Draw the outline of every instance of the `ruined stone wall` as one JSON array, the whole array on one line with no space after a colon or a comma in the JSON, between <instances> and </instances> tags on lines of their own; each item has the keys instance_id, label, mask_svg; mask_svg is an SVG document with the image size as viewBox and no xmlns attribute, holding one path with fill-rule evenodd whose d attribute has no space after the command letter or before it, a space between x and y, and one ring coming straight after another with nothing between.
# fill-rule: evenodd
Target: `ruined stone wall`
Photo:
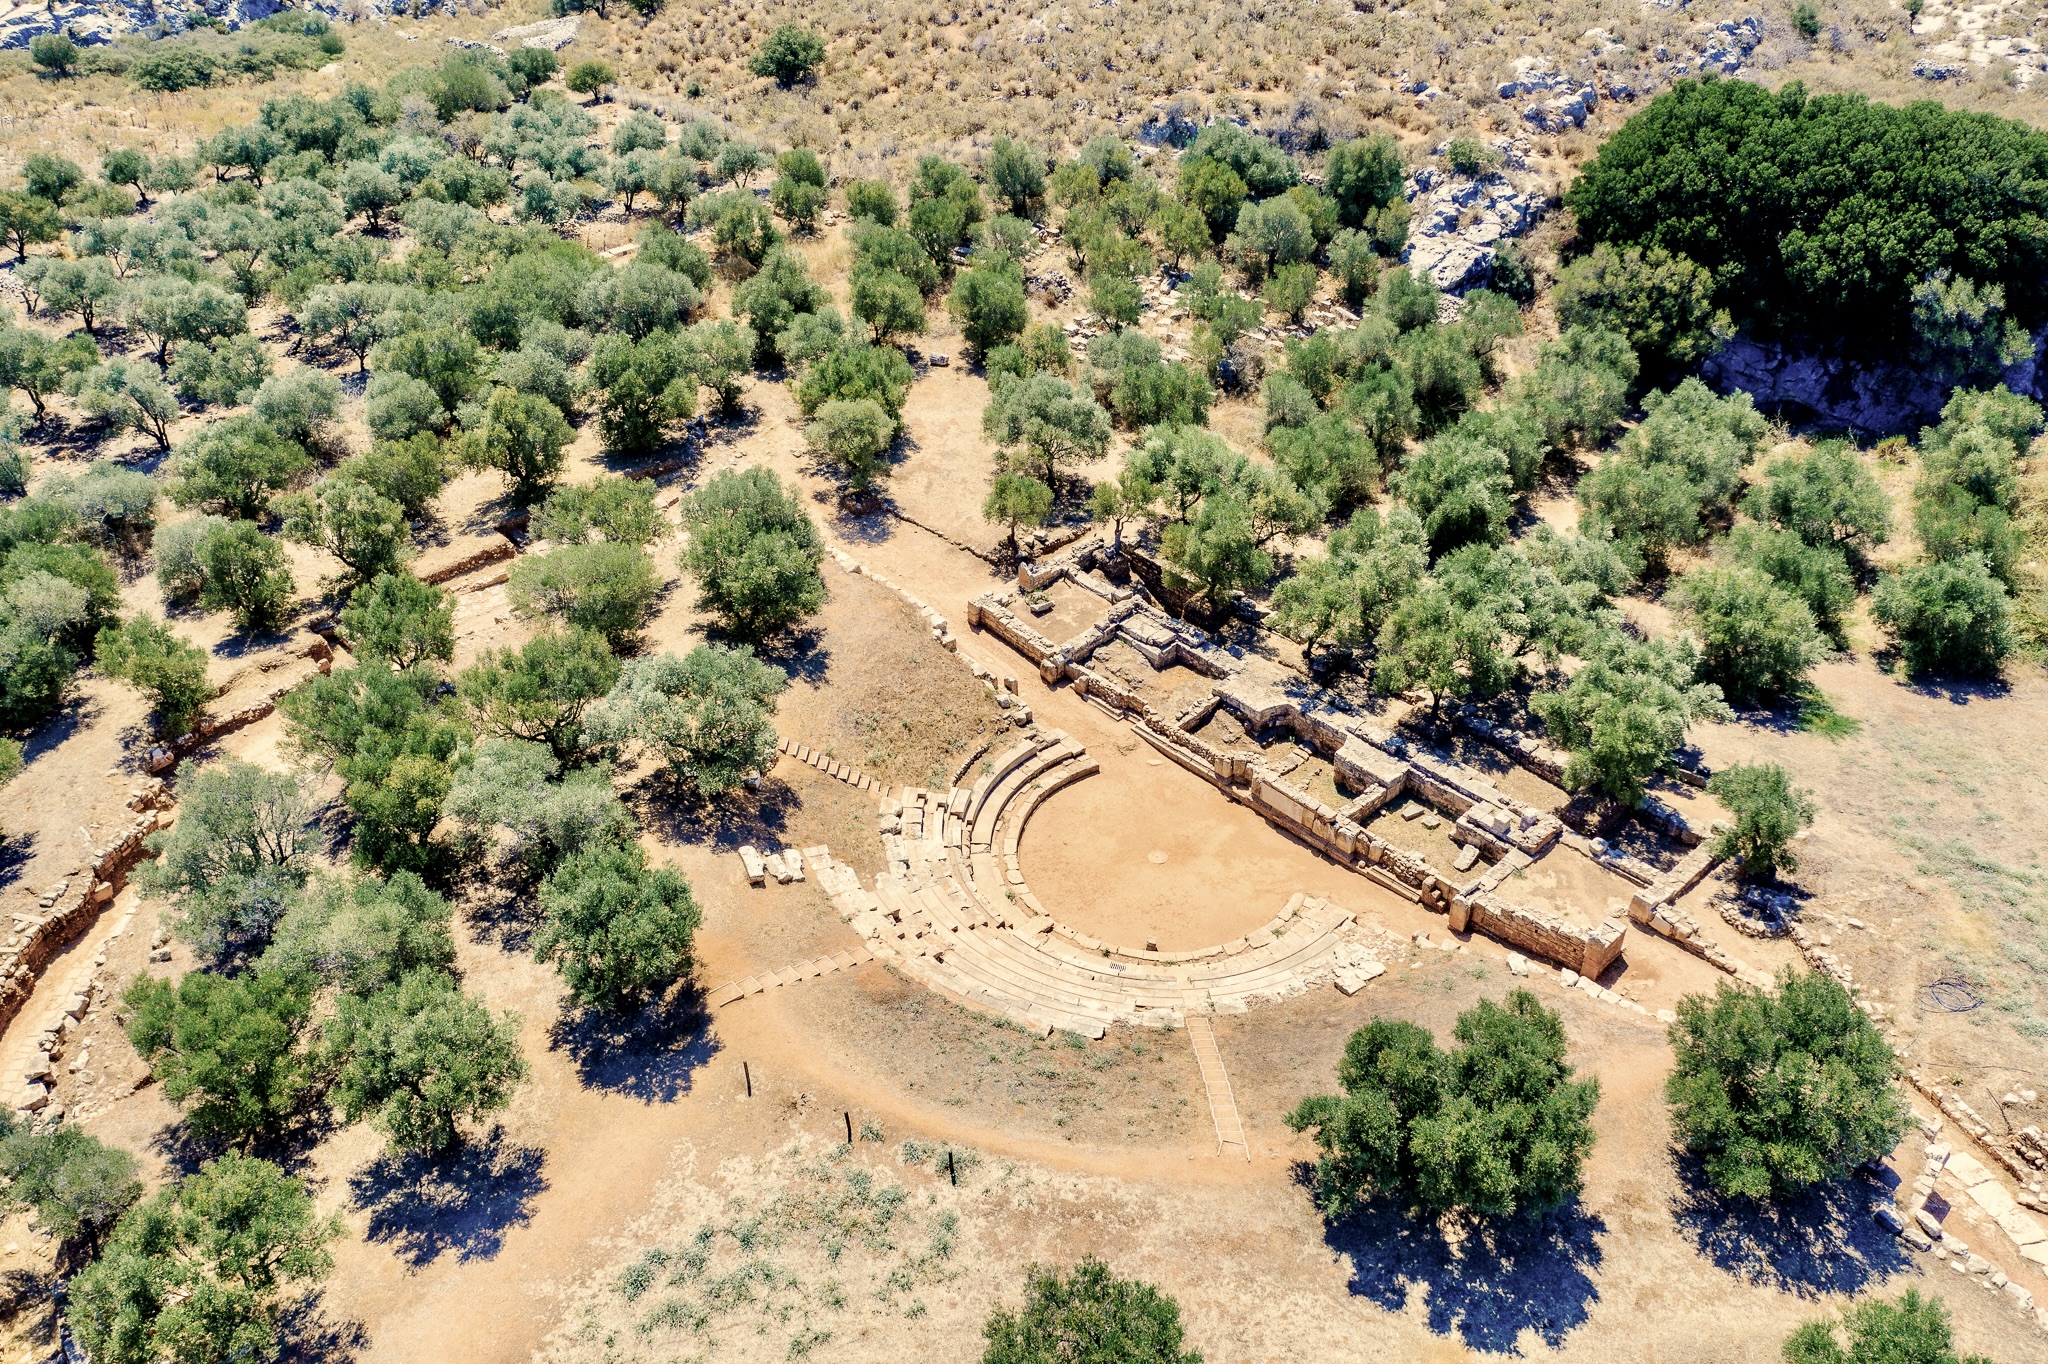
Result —
<instances>
[{"instance_id":1,"label":"ruined stone wall","mask_svg":"<svg viewBox=\"0 0 2048 1364\"><path fill-rule=\"evenodd\" d=\"M150 854L144 841L164 823L158 811L170 803L161 778L153 778L131 794L129 803L136 816L109 841L92 850L83 866L43 894L33 914L12 914L7 937L0 947L0 1030L10 1024L28 1000L43 969L69 940L88 927L121 889L135 865Z\"/></svg>"}]
</instances>

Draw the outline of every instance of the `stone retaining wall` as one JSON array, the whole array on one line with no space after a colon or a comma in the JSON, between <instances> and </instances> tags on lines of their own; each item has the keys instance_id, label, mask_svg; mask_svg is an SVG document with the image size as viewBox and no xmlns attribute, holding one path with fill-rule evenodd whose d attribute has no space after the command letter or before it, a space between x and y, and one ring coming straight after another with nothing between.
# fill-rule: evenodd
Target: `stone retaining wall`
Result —
<instances>
[{"instance_id":1,"label":"stone retaining wall","mask_svg":"<svg viewBox=\"0 0 2048 1364\"><path fill-rule=\"evenodd\" d=\"M154 745L145 757L144 766L150 774L164 773L184 757L216 739L244 728L274 713L278 700L313 675L331 673L333 652L325 638L309 630L297 642L297 651L263 671L283 671L287 680L269 688L265 699L222 715L202 715L194 729L165 744ZM311 666L291 667L303 663Z\"/></svg>"},{"instance_id":2,"label":"stone retaining wall","mask_svg":"<svg viewBox=\"0 0 2048 1364\"><path fill-rule=\"evenodd\" d=\"M130 796L130 807L136 811L134 819L109 842L92 850L85 864L42 897L34 914L13 914L5 944L0 946L0 1030L12 1022L29 998L44 967L70 939L90 925L125 884L131 869L150 853L144 841L164 823L157 811L169 802L162 780L154 778Z\"/></svg>"}]
</instances>

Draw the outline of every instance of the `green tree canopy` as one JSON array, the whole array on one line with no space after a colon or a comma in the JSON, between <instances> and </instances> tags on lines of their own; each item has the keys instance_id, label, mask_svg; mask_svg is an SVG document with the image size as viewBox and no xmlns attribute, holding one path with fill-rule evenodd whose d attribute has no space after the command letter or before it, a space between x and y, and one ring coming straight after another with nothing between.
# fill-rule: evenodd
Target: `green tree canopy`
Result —
<instances>
[{"instance_id":1,"label":"green tree canopy","mask_svg":"<svg viewBox=\"0 0 2048 1364\"><path fill-rule=\"evenodd\" d=\"M982 1329L988 1343L980 1364L1201 1364L1201 1353L1182 1349L1184 1335L1177 1302L1150 1284L1116 1277L1102 1260L1085 1256L1067 1276L1050 1267L1034 1265L1028 1269L1024 1303L1018 1311L998 1307Z\"/></svg>"},{"instance_id":2,"label":"green tree canopy","mask_svg":"<svg viewBox=\"0 0 2048 1364\"><path fill-rule=\"evenodd\" d=\"M354 652L363 657L384 660L403 670L431 660L447 661L453 657L452 603L444 590L406 573L386 573L355 589L340 616L340 625Z\"/></svg>"},{"instance_id":3,"label":"green tree canopy","mask_svg":"<svg viewBox=\"0 0 2048 1364\"><path fill-rule=\"evenodd\" d=\"M1898 1090L1899 1061L1844 986L1820 972L1801 974L1786 970L1771 990L1720 983L1713 997L1688 996L1681 1000L1670 1033L1677 1064L1665 1087L1679 1137L1702 1160L1706 1176L1721 1193L1744 1199L1785 1198L1892 1151L1910 1124L1910 1113Z\"/></svg>"},{"instance_id":4,"label":"green tree canopy","mask_svg":"<svg viewBox=\"0 0 2048 1364\"><path fill-rule=\"evenodd\" d=\"M1640 801L1650 777L1670 769L1689 725L1700 720L1731 718L1718 686L1696 681L1697 655L1688 641L1635 640L1617 631L1604 635L1589 651L1589 658L1562 689L1533 693L1529 706L1544 722L1555 742L1571 752L1564 779L1572 790L1593 788L1630 805Z\"/></svg>"},{"instance_id":5,"label":"green tree canopy","mask_svg":"<svg viewBox=\"0 0 2048 1364\"><path fill-rule=\"evenodd\" d=\"M2048 318L2048 242L2022 225L2048 211L2048 134L2013 121L1949 108L1930 100L1895 108L1852 95L1810 95L1796 81L1775 92L1745 80L1679 81L1610 137L1566 196L1586 239L1619 247L1658 248L1693 262L1713 276L1715 304L1728 309L1739 324L1765 333L1796 332L1858 348L1903 346L1913 333L1913 290L1936 273L2002 289L2007 307L2029 328Z\"/></svg>"},{"instance_id":6,"label":"green tree canopy","mask_svg":"<svg viewBox=\"0 0 2048 1364\"><path fill-rule=\"evenodd\" d=\"M777 697L787 683L782 673L759 662L746 646L730 649L706 643L680 657L666 652L627 661L612 692L584 713L587 732L597 743L638 744L664 759L674 774L707 795L723 793L772 763L776 738L771 724Z\"/></svg>"},{"instance_id":7,"label":"green tree canopy","mask_svg":"<svg viewBox=\"0 0 2048 1364\"><path fill-rule=\"evenodd\" d=\"M1781 1354L1786 1364L1993 1364L1988 1357L1975 1355L1960 1357L1955 1352L1949 1314L1938 1298L1925 1297L1910 1287L1897 1301L1866 1298L1847 1308L1838 1327L1849 1339L1845 1350L1835 1320L1825 1318L1806 1322L1786 1340Z\"/></svg>"},{"instance_id":8,"label":"green tree canopy","mask_svg":"<svg viewBox=\"0 0 2048 1364\"><path fill-rule=\"evenodd\" d=\"M543 883L540 895L544 919L535 937L536 959L554 962L577 1004L615 1010L660 993L687 975L692 965L692 941L701 916L685 880L669 867L649 868L638 844L599 844L567 860Z\"/></svg>"},{"instance_id":9,"label":"green tree canopy","mask_svg":"<svg viewBox=\"0 0 2048 1364\"><path fill-rule=\"evenodd\" d=\"M68 1318L81 1343L99 1364L160 1364L166 1360L274 1359L279 1354L279 1319L291 1299L324 1279L333 1264L324 1244L343 1234L339 1217L319 1217L302 1185L270 1162L231 1153L201 1167L199 1172L160 1192L122 1217L99 1260L71 1281Z\"/></svg>"},{"instance_id":10,"label":"green tree canopy","mask_svg":"<svg viewBox=\"0 0 2048 1364\"><path fill-rule=\"evenodd\" d=\"M515 649L486 650L457 679L458 692L475 726L482 734L546 744L560 762L576 757L582 745L582 715L591 702L607 694L616 682L620 665L601 635L589 630L539 633Z\"/></svg>"},{"instance_id":11,"label":"green tree canopy","mask_svg":"<svg viewBox=\"0 0 2048 1364\"><path fill-rule=\"evenodd\" d=\"M1589 1118L1600 1094L1598 1080L1572 1078L1561 1020L1526 990L1515 990L1501 1006L1484 1000L1459 1016L1454 1032L1460 1046L1441 1052L1427 1031L1409 1022L1379 1019L1352 1033L1338 1068L1343 1093L1306 1098L1286 1119L1291 1129L1312 1132L1321 1154L1316 1171L1316 1197L1326 1217L1340 1217L1362 1199L1385 1195L1430 1214L1460 1209L1491 1217L1545 1211L1578 1195L1582 1165L1595 1140Z\"/></svg>"},{"instance_id":12,"label":"green tree canopy","mask_svg":"<svg viewBox=\"0 0 2048 1364\"><path fill-rule=\"evenodd\" d=\"M1798 861L1790 846L1795 836L1812 821L1817 810L1809 792L1792 786L1788 774L1779 765L1737 765L1717 771L1708 783L1708 792L1718 798L1734 817L1734 824L1715 838L1713 849L1715 856L1735 859L1745 877L1770 881L1779 870L1796 870Z\"/></svg>"},{"instance_id":13,"label":"green tree canopy","mask_svg":"<svg viewBox=\"0 0 2048 1364\"><path fill-rule=\"evenodd\" d=\"M260 971L232 978L194 971L173 982L139 975L123 995L128 1036L171 1102L184 1108L190 1129L199 1139L244 1145L279 1134L297 1118L313 1079L313 1061L298 1045L311 1013L312 991L308 978L279 971Z\"/></svg>"},{"instance_id":14,"label":"green tree canopy","mask_svg":"<svg viewBox=\"0 0 2048 1364\"><path fill-rule=\"evenodd\" d=\"M824 587L818 570L824 554L822 539L794 492L786 490L772 470L757 467L721 472L683 502L680 516L690 539L681 563L699 584L698 608L715 613L727 631L743 639L758 640L811 614L823 603Z\"/></svg>"},{"instance_id":15,"label":"green tree canopy","mask_svg":"<svg viewBox=\"0 0 2048 1364\"><path fill-rule=\"evenodd\" d=\"M438 1154L459 1143L462 1124L506 1107L527 1068L518 1048L518 1016L494 1016L481 1001L461 991L444 971L420 970L373 996L344 996L326 1031L327 1054L339 1061L333 1097L349 1122L367 1119L399 1149Z\"/></svg>"}]
</instances>

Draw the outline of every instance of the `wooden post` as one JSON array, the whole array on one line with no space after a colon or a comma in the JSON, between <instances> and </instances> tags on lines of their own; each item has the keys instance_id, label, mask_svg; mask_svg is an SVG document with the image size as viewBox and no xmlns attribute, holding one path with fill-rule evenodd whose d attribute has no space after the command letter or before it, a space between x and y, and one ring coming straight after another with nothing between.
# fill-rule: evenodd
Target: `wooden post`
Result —
<instances>
[{"instance_id":1,"label":"wooden post","mask_svg":"<svg viewBox=\"0 0 2048 1364\"><path fill-rule=\"evenodd\" d=\"M846 1131L846 1140L848 1145L851 1146L854 1140L854 1133L850 1115L850 1109L844 1112Z\"/></svg>"},{"instance_id":2,"label":"wooden post","mask_svg":"<svg viewBox=\"0 0 2048 1364\"><path fill-rule=\"evenodd\" d=\"M746 1097L752 1098L751 1074L749 1064L743 1061L742 1064L746 1087Z\"/></svg>"},{"instance_id":3,"label":"wooden post","mask_svg":"<svg viewBox=\"0 0 2048 1364\"><path fill-rule=\"evenodd\" d=\"M957 1187L957 1171L955 1161L955 1153L949 1148L948 1155L948 1167L949 1179L953 1186Z\"/></svg>"}]
</instances>

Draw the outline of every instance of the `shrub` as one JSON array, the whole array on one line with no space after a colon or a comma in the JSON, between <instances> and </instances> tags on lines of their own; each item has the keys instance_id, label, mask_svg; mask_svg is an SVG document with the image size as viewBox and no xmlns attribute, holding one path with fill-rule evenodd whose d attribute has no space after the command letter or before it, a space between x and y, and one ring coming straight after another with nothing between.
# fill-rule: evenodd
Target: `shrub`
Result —
<instances>
[{"instance_id":1,"label":"shrub","mask_svg":"<svg viewBox=\"0 0 2048 1364\"><path fill-rule=\"evenodd\" d=\"M594 59L580 62L571 67L564 78L564 85L573 92L587 95L592 94L615 81L616 73L608 64Z\"/></svg>"},{"instance_id":2,"label":"shrub","mask_svg":"<svg viewBox=\"0 0 2048 1364\"><path fill-rule=\"evenodd\" d=\"M152 546L157 562L155 574L159 587L168 601L195 597L203 587L204 573L200 550L206 538L228 524L223 518L202 514L160 527L153 536Z\"/></svg>"},{"instance_id":3,"label":"shrub","mask_svg":"<svg viewBox=\"0 0 2048 1364\"><path fill-rule=\"evenodd\" d=\"M586 631L539 633L517 649L487 650L458 677L458 692L478 731L512 740L546 743L558 760L566 761L576 756L582 744L582 717L589 704L608 693L618 678L619 663L600 635Z\"/></svg>"},{"instance_id":4,"label":"shrub","mask_svg":"<svg viewBox=\"0 0 2048 1364\"><path fill-rule=\"evenodd\" d=\"M701 916L685 880L669 867L650 869L637 843L597 845L568 859L545 880L539 893L544 918L533 943L537 960L554 963L576 1004L603 1009L618 1009L659 993L689 974L693 941Z\"/></svg>"},{"instance_id":5,"label":"shrub","mask_svg":"<svg viewBox=\"0 0 2048 1364\"><path fill-rule=\"evenodd\" d=\"M207 652L177 637L162 623L138 614L120 626L102 630L95 645L98 664L109 676L129 683L149 697L156 715L158 733L169 736L184 735L201 706L215 693L207 678Z\"/></svg>"},{"instance_id":6,"label":"shrub","mask_svg":"<svg viewBox=\"0 0 2048 1364\"><path fill-rule=\"evenodd\" d=\"M367 1119L400 1150L439 1154L460 1141L459 1121L473 1121L505 1107L528 1070L519 1050L517 1015L494 1016L482 1002L462 992L445 972L422 970L374 996L345 996L325 1033L330 1055L342 1057L333 1092L337 1104L349 1122Z\"/></svg>"},{"instance_id":7,"label":"shrub","mask_svg":"<svg viewBox=\"0 0 2048 1364\"><path fill-rule=\"evenodd\" d=\"M551 615L576 628L596 631L616 650L635 641L644 619L663 588L650 556L636 545L613 542L562 545L541 556L522 556L509 575L508 594L515 608L529 615Z\"/></svg>"},{"instance_id":8,"label":"shrub","mask_svg":"<svg viewBox=\"0 0 2048 1364\"><path fill-rule=\"evenodd\" d=\"M561 544L586 541L594 531L599 540L643 546L657 540L666 528L666 522L654 503L655 488L652 480L603 476L591 484L556 487L533 519L534 527L542 537Z\"/></svg>"},{"instance_id":9,"label":"shrub","mask_svg":"<svg viewBox=\"0 0 2048 1364\"><path fill-rule=\"evenodd\" d=\"M1502 1006L1485 1000L1460 1015L1454 1031L1461 1046L1440 1052L1427 1031L1411 1023L1378 1019L1352 1034L1338 1068L1343 1094L1308 1097L1286 1119L1294 1131L1312 1130L1321 1154L1314 1177L1317 1199L1326 1217L1340 1217L1361 1199L1383 1194L1431 1214L1458 1209L1492 1217L1552 1209L1578 1195L1582 1162L1595 1141L1589 1118L1600 1094L1597 1080L1576 1080L1566 1060L1562 1023L1526 990L1514 990Z\"/></svg>"},{"instance_id":10,"label":"shrub","mask_svg":"<svg viewBox=\"0 0 2048 1364\"><path fill-rule=\"evenodd\" d=\"M894 188L882 180L850 180L844 186L848 216L858 222L865 221L884 226L893 226L899 216Z\"/></svg>"},{"instance_id":11,"label":"shrub","mask_svg":"<svg viewBox=\"0 0 2048 1364\"><path fill-rule=\"evenodd\" d=\"M772 79L780 86L788 88L806 79L825 59L825 42L818 34L798 25L786 24L776 28L746 64L751 74Z\"/></svg>"},{"instance_id":12,"label":"shrub","mask_svg":"<svg viewBox=\"0 0 2048 1364\"><path fill-rule=\"evenodd\" d=\"M70 75L81 58L81 50L61 33L39 34L31 40L29 47L31 60L43 73L61 78Z\"/></svg>"},{"instance_id":13,"label":"shrub","mask_svg":"<svg viewBox=\"0 0 2048 1364\"><path fill-rule=\"evenodd\" d=\"M805 433L808 446L817 455L837 467L851 489L863 490L869 487L883 467L883 457L895 439L896 427L886 410L870 399L828 402L821 407Z\"/></svg>"},{"instance_id":14,"label":"shrub","mask_svg":"<svg viewBox=\"0 0 2048 1364\"><path fill-rule=\"evenodd\" d=\"M1690 995L1680 1001L1670 1034L1677 1064L1665 1087L1679 1138L1701 1160L1713 1187L1731 1197L1760 1200L1789 1197L1892 1151L1910 1124L1910 1112L1897 1091L1898 1063L1891 1049L1845 987L1822 973L1797 974L1787 969L1771 990L1720 983L1712 999Z\"/></svg>"},{"instance_id":15,"label":"shrub","mask_svg":"<svg viewBox=\"0 0 2048 1364\"><path fill-rule=\"evenodd\" d=\"M241 630L263 630L282 622L297 590L281 543L249 521L236 521L218 528L198 542L197 556L200 572L200 603L205 610L228 610Z\"/></svg>"},{"instance_id":16,"label":"shrub","mask_svg":"<svg viewBox=\"0 0 2048 1364\"><path fill-rule=\"evenodd\" d=\"M825 551L818 532L795 493L786 491L773 471L757 468L720 472L682 503L681 521L690 538L680 562L699 583L698 608L716 614L724 630L744 639L759 640L812 614L822 604L824 589L818 569Z\"/></svg>"},{"instance_id":17,"label":"shrub","mask_svg":"<svg viewBox=\"0 0 2048 1364\"><path fill-rule=\"evenodd\" d=\"M1786 1340L1781 1354L1787 1364L1992 1364L1986 1356L1956 1356L1948 1313L1938 1298L1923 1298L1917 1289L1908 1289L1896 1302L1868 1298L1849 1307L1839 1323L1850 1341L1845 1352L1837 1336L1837 1322L1821 1318L1803 1324Z\"/></svg>"},{"instance_id":18,"label":"shrub","mask_svg":"<svg viewBox=\"0 0 2048 1364\"><path fill-rule=\"evenodd\" d=\"M1662 369L1688 369L1718 350L1732 327L1726 312L1713 307L1713 279L1709 273L1683 256L1675 256L1661 247L1617 249L1601 242L1587 255L1571 263L1559 274L1553 301L1561 327L1580 326L1622 334L1645 360Z\"/></svg>"},{"instance_id":19,"label":"shrub","mask_svg":"<svg viewBox=\"0 0 2048 1364\"><path fill-rule=\"evenodd\" d=\"M1070 1276L1062 1277L1056 1270L1034 1264L1027 1272L1025 1301L1020 1311L997 1307L982 1331L988 1343L980 1364L1202 1364L1199 1352L1182 1350L1183 1335L1177 1302L1148 1283L1116 1278L1101 1260L1088 1256L1077 1263Z\"/></svg>"},{"instance_id":20,"label":"shrub","mask_svg":"<svg viewBox=\"0 0 2048 1364\"><path fill-rule=\"evenodd\" d=\"M781 674L757 661L750 649L703 645L681 658L667 652L627 662L609 696L584 714L588 734L598 742L637 744L662 757L677 778L689 782L705 795L717 795L739 784L744 777L765 769L773 759L775 736L772 725L776 696L786 684Z\"/></svg>"},{"instance_id":21,"label":"shrub","mask_svg":"<svg viewBox=\"0 0 2048 1364\"><path fill-rule=\"evenodd\" d=\"M311 1012L311 988L305 979L270 970L232 978L200 972L187 973L177 984L140 974L122 997L128 1036L171 1102L185 1109L187 1125L200 1140L245 1144L280 1133L296 1116L314 1076L311 1060L297 1045Z\"/></svg>"},{"instance_id":22,"label":"shrub","mask_svg":"<svg viewBox=\"0 0 2048 1364\"><path fill-rule=\"evenodd\" d=\"M1910 674L1917 676L1994 677L2014 644L2007 590L1990 569L1983 556L1973 552L1955 560L1928 562L1882 577L1873 596L1872 617L1891 636Z\"/></svg>"},{"instance_id":23,"label":"shrub","mask_svg":"<svg viewBox=\"0 0 2048 1364\"><path fill-rule=\"evenodd\" d=\"M318 1218L311 1199L297 1181L269 1162L229 1153L123 1215L100 1258L70 1283L67 1316L85 1350L100 1364L146 1364L169 1357L224 1359L275 1357L282 1313L328 1274L332 1262L323 1244L343 1234L339 1217Z\"/></svg>"}]
</instances>

